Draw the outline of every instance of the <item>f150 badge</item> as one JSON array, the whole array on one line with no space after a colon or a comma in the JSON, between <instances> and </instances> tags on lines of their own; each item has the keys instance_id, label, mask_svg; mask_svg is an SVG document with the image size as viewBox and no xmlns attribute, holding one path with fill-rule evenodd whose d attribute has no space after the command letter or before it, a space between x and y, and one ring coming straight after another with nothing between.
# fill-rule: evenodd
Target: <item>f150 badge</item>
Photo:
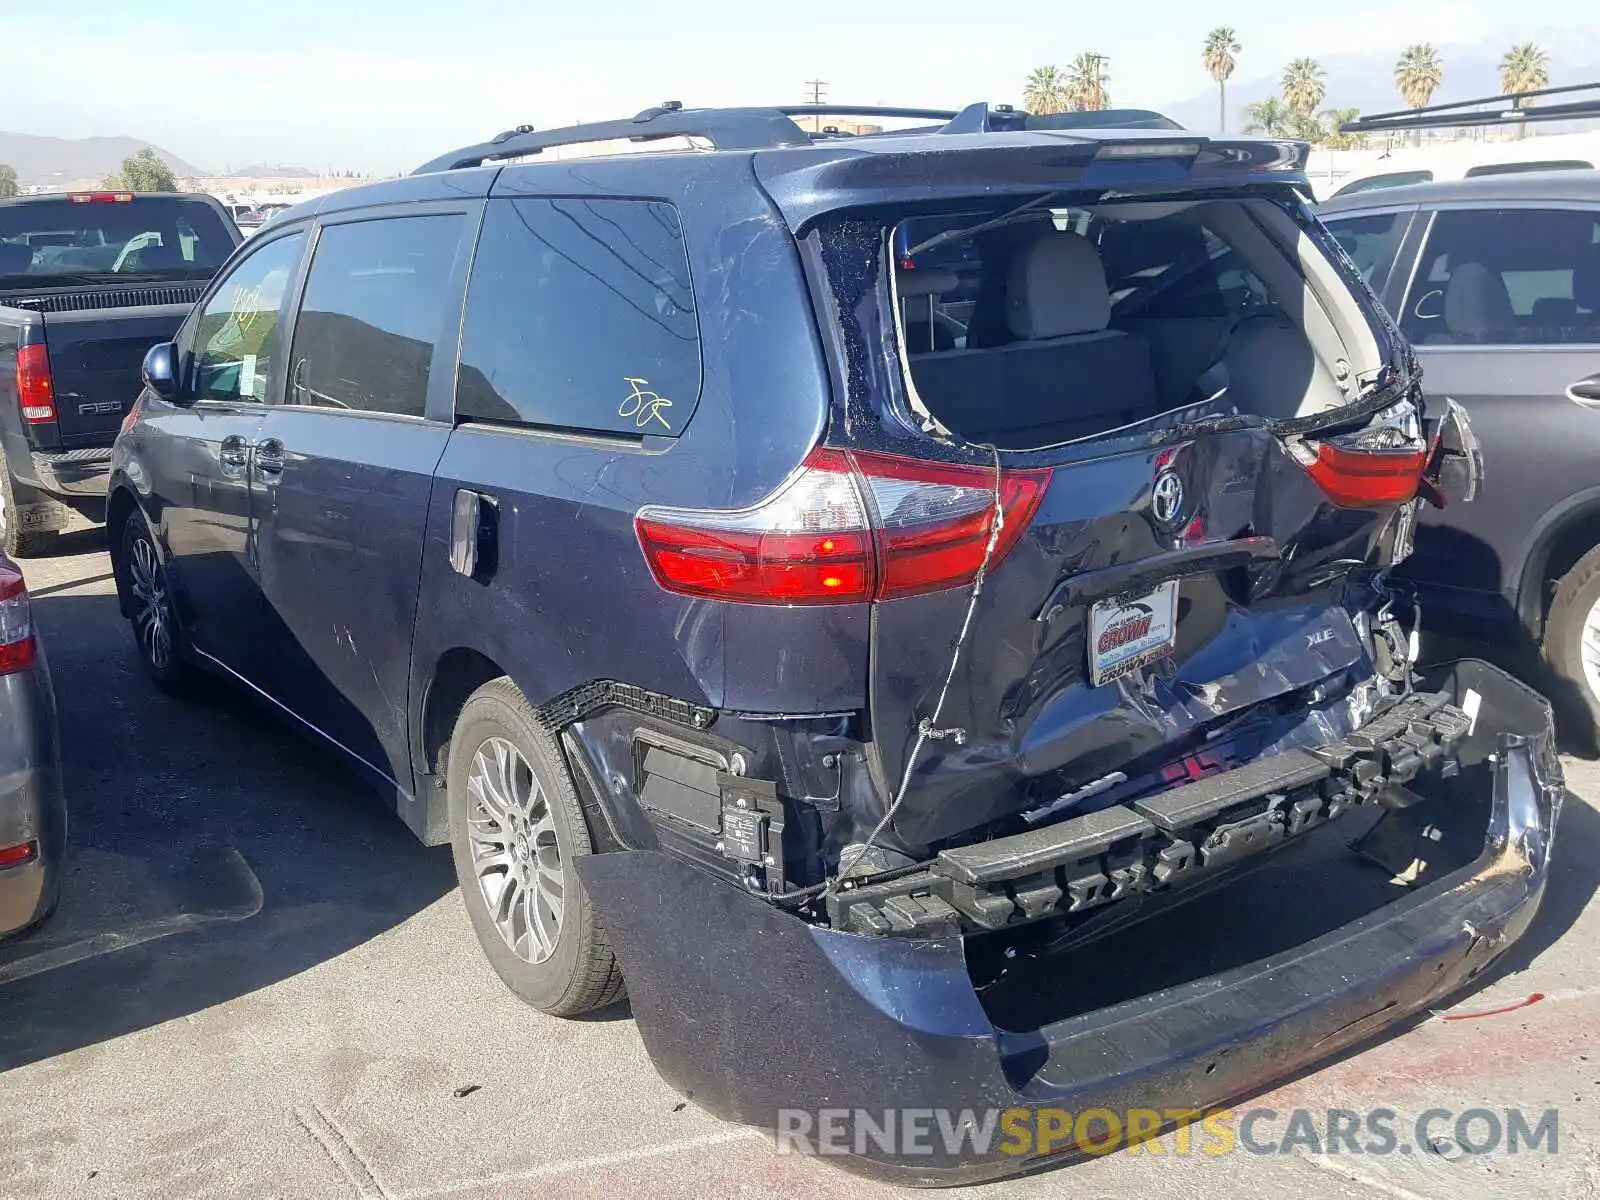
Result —
<instances>
[{"instance_id":1,"label":"f150 badge","mask_svg":"<svg viewBox=\"0 0 1600 1200\"><path fill-rule=\"evenodd\" d=\"M114 415L119 414L124 410L121 401L103 401L86 404L79 404L78 409L79 415Z\"/></svg>"}]
</instances>

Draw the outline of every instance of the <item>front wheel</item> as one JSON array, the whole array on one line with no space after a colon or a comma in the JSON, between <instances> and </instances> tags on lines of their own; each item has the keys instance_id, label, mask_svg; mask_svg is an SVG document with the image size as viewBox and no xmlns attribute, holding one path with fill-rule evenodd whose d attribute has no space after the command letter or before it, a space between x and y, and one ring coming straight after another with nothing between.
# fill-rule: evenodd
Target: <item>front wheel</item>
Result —
<instances>
[{"instance_id":1,"label":"front wheel","mask_svg":"<svg viewBox=\"0 0 1600 1200\"><path fill-rule=\"evenodd\" d=\"M120 560L129 607L131 627L145 671L160 689L173 693L180 692L188 681L189 669L182 656L182 640L167 572L148 524L141 513L135 512L128 519L124 527Z\"/></svg>"},{"instance_id":2,"label":"front wheel","mask_svg":"<svg viewBox=\"0 0 1600 1200\"><path fill-rule=\"evenodd\" d=\"M574 868L577 860L593 850L576 791L556 740L538 721L523 694L504 677L482 686L464 705L450 744L446 774L450 829L455 864L468 916L486 955L504 983L527 1003L551 1015L574 1016L616 1001L624 994L622 976Z\"/></svg>"},{"instance_id":3,"label":"front wheel","mask_svg":"<svg viewBox=\"0 0 1600 1200\"><path fill-rule=\"evenodd\" d=\"M1593 742L1600 733L1600 546L1590 550L1558 581L1546 623L1542 649L1547 666L1565 685L1564 694L1553 697L1574 725L1571 732Z\"/></svg>"}]
</instances>

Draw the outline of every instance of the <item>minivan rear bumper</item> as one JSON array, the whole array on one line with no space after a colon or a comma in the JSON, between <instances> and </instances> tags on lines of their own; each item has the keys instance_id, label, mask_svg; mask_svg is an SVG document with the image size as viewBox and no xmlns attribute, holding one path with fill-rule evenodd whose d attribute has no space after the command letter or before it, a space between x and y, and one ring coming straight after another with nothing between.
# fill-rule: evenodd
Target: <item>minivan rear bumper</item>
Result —
<instances>
[{"instance_id":1,"label":"minivan rear bumper","mask_svg":"<svg viewBox=\"0 0 1600 1200\"><path fill-rule=\"evenodd\" d=\"M968 1141L947 1147L939 1134L883 1146L873 1127L858 1136L851 1127L864 1119L880 1128L889 1112L972 1109L979 1122L992 1110L1023 1110L1012 1120L1037 1130L1040 1111L1205 1109L1260 1087L1351 1046L1467 985L1528 928L1544 890L1550 842L1564 790L1546 702L1495 669L1475 663L1438 668L1441 687L1475 688L1483 699L1477 740L1494 751L1477 775L1493 793L1483 852L1470 866L1316 939L1233 970L1017 1034L997 1029L981 1006L965 964L965 939L871 936L817 927L661 853L624 852L581 859L582 878L619 955L641 1033L660 1074L704 1108L726 1119L774 1130L813 1130L843 1120L846 1168L908 1184L951 1185L1002 1177L1040 1165L1041 1157L997 1137L983 1150Z\"/></svg>"}]
</instances>

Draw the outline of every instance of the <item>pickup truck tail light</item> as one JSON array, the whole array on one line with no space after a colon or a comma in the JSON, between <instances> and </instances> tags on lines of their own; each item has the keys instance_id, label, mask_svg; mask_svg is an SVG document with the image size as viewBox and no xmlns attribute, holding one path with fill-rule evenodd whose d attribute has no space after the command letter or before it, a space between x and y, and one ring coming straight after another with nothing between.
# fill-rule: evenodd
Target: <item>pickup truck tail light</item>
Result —
<instances>
[{"instance_id":1,"label":"pickup truck tail light","mask_svg":"<svg viewBox=\"0 0 1600 1200\"><path fill-rule=\"evenodd\" d=\"M647 562L660 587L675 593L752 604L802 605L864 603L970 585L985 558L994 515L995 471L988 467L946 464L898 456L818 447L809 454L798 472L769 498L747 509L732 511L647 507L638 512L634 526ZM1006 515L991 567L1002 561L1033 517L1051 476L1047 471L1002 471L998 484Z\"/></svg>"},{"instance_id":2,"label":"pickup truck tail light","mask_svg":"<svg viewBox=\"0 0 1600 1200\"><path fill-rule=\"evenodd\" d=\"M0 563L0 676L30 669L37 659L37 648L31 620L31 610L25 582L20 572L8 563Z\"/></svg>"},{"instance_id":3,"label":"pickup truck tail light","mask_svg":"<svg viewBox=\"0 0 1600 1200\"><path fill-rule=\"evenodd\" d=\"M55 422L57 418L52 375L46 345L34 344L19 348L16 363L16 384L22 418L25 422L34 424Z\"/></svg>"}]
</instances>

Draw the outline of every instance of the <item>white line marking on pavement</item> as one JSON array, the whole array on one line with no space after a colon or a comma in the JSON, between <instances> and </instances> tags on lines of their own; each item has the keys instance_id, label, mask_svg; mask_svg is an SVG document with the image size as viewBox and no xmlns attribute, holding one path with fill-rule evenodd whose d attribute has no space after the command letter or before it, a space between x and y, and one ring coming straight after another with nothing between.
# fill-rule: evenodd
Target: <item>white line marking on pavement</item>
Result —
<instances>
[{"instance_id":1,"label":"white line marking on pavement","mask_svg":"<svg viewBox=\"0 0 1600 1200\"><path fill-rule=\"evenodd\" d=\"M119 951L209 924L246 920L259 914L264 902L264 895L258 878L238 850L228 846L226 853L242 873L250 896L245 904L208 912L184 913L134 924L123 929L104 932L23 958L0 967L0 986L106 954Z\"/></svg>"},{"instance_id":2,"label":"white line marking on pavement","mask_svg":"<svg viewBox=\"0 0 1600 1200\"><path fill-rule=\"evenodd\" d=\"M767 1138L763 1130L741 1127L729 1131L649 1146L634 1150L560 1161L519 1171L465 1180L435 1188L392 1194L393 1200L422 1200L464 1193L478 1193L493 1186L578 1173L742 1141Z\"/></svg>"}]
</instances>

